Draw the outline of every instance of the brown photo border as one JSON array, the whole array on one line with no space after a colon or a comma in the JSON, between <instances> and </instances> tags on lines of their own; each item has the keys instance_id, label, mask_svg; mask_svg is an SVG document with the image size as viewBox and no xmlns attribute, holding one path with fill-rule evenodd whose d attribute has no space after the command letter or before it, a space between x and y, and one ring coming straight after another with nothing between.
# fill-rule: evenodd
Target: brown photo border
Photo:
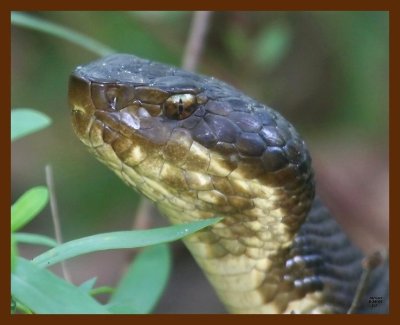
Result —
<instances>
[{"instance_id":1,"label":"brown photo border","mask_svg":"<svg viewBox=\"0 0 400 325\"><path fill-rule=\"evenodd\" d=\"M0 140L4 158L0 160L2 164L1 169L2 190L0 200L3 213L1 232L6 258L5 262L8 267L0 267L1 277L1 317L6 324L27 322L40 324L56 322L68 323L72 321L86 323L87 321L99 323L108 323L113 317L113 321L123 321L162 324L169 322L176 324L186 324L203 323L207 321L230 324L247 322L270 322L278 321L283 323L298 322L333 324L338 322L362 324L383 322L392 323L400 313L399 292L399 261L398 254L400 236L396 236L395 230L399 229L398 212L399 198L396 192L396 182L400 181L398 168L399 164L397 143L400 137L397 123L399 115L399 95L400 77L399 61L400 1L372 0L318 1L313 0L269 1L263 2L252 0L237 2L203 0L198 3L172 0L132 1L124 1L114 2L61 0L55 1L21 1L2 0L0 4L0 25L1 41L4 47L0 52L1 56L1 70L3 74L2 90ZM11 193L6 189L11 187L10 177L11 165L11 159L7 159L11 152L10 143L10 111L6 108L11 106L10 98L11 64L10 11L40 11L72 10L70 11L96 10L280 10L376 11L388 11L390 23L390 72L389 149L390 193L389 197L390 225L390 246L398 249L391 249L390 280L390 315L298 315L294 316L282 315L125 315L31 315L10 315L9 241L8 213L11 200Z\"/></svg>"}]
</instances>

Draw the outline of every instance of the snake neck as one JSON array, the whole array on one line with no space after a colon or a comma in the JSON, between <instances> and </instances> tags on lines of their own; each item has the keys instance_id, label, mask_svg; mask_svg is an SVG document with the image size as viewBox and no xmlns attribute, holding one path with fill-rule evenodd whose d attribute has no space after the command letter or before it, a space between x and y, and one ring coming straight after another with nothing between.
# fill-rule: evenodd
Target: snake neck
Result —
<instances>
[{"instance_id":1,"label":"snake neck","mask_svg":"<svg viewBox=\"0 0 400 325\"><path fill-rule=\"evenodd\" d=\"M285 236L290 244L283 240L271 240L274 233L277 237L281 234L275 224L275 231L261 232L252 221L244 222L244 216L231 216L218 224L203 230L186 238L184 242L212 284L217 294L230 312L237 313L345 313L352 304L358 284L361 278L363 255L359 249L353 246L340 227L317 197L313 203L311 211L297 233L293 237L286 232ZM371 309L371 298L388 297L387 288L382 282L388 283L388 265L386 264L373 271L362 299L356 313L383 312L387 309L387 301ZM159 205L160 210L174 223L180 223L182 219L182 211ZM190 211L185 213L185 218L192 219Z\"/></svg>"}]
</instances>

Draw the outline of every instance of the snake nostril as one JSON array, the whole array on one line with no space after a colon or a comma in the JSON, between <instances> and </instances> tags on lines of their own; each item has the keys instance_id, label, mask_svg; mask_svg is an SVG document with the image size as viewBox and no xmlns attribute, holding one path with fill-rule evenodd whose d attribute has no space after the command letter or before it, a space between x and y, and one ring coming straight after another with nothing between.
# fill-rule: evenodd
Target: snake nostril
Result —
<instances>
[{"instance_id":1,"label":"snake nostril","mask_svg":"<svg viewBox=\"0 0 400 325\"><path fill-rule=\"evenodd\" d=\"M127 106L134 97L132 87L124 85L113 83L107 84L103 84L92 82L91 89L91 94L92 100L96 108L104 110L111 111L119 110Z\"/></svg>"}]
</instances>

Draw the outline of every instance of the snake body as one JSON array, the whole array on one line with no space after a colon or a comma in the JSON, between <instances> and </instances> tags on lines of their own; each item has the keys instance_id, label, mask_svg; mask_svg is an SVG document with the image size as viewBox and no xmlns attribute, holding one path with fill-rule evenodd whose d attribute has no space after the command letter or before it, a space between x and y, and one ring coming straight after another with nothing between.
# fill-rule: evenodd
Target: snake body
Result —
<instances>
[{"instance_id":1,"label":"snake body","mask_svg":"<svg viewBox=\"0 0 400 325\"><path fill-rule=\"evenodd\" d=\"M79 138L98 159L114 171L122 180L154 202L162 213L175 225L222 215L223 221L185 238L184 242L230 312L239 313L344 313L351 305L362 270L362 253L352 245L341 229L315 195L311 160L306 145L292 125L274 110L246 96L234 88L218 80L126 54L116 54L77 68L70 77L69 97L74 131ZM387 264L374 270L367 285L366 292L356 312L386 312L388 300L388 275ZM370 297L382 297L383 303L373 308L369 302Z\"/></svg>"}]
</instances>

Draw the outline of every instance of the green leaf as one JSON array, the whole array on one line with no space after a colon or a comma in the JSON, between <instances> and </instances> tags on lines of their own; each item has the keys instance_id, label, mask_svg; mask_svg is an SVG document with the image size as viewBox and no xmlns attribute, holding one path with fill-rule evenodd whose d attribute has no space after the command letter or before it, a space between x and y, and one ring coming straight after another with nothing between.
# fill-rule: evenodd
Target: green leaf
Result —
<instances>
[{"instance_id":1,"label":"green leaf","mask_svg":"<svg viewBox=\"0 0 400 325\"><path fill-rule=\"evenodd\" d=\"M16 270L11 276L11 283L12 295L19 301L35 313L46 314L109 314L108 310L85 292L62 279L61 279L46 269L41 268L33 263L22 258L19 258Z\"/></svg>"},{"instance_id":2,"label":"green leaf","mask_svg":"<svg viewBox=\"0 0 400 325\"><path fill-rule=\"evenodd\" d=\"M49 117L42 113L30 108L20 108L11 110L11 140L13 141L22 137L30 134L40 130L46 127L51 124L51 120Z\"/></svg>"},{"instance_id":3,"label":"green leaf","mask_svg":"<svg viewBox=\"0 0 400 325\"><path fill-rule=\"evenodd\" d=\"M13 232L21 228L39 214L39 213L46 205L48 201L48 191L46 187L42 186L38 186L31 189L26 192L12 205L11 210L11 229Z\"/></svg>"},{"instance_id":4,"label":"green leaf","mask_svg":"<svg viewBox=\"0 0 400 325\"><path fill-rule=\"evenodd\" d=\"M11 17L11 22L13 25L27 28L46 33L60 38L64 40L69 41L90 51L100 56L108 55L114 53L114 50L93 39L89 37L74 31L70 29L42 19L32 16L17 12L12 12Z\"/></svg>"},{"instance_id":5,"label":"green leaf","mask_svg":"<svg viewBox=\"0 0 400 325\"><path fill-rule=\"evenodd\" d=\"M109 310L118 314L146 314L152 311L159 299L166 286L170 271L171 265L169 247L165 244L145 248L135 259L120 282L109 302Z\"/></svg>"},{"instance_id":6,"label":"green leaf","mask_svg":"<svg viewBox=\"0 0 400 325\"><path fill-rule=\"evenodd\" d=\"M35 234L25 233L20 232L13 234L15 240L19 243L31 244L36 245L40 245L52 247L56 247L58 244L54 239L46 236Z\"/></svg>"},{"instance_id":7,"label":"green leaf","mask_svg":"<svg viewBox=\"0 0 400 325\"><path fill-rule=\"evenodd\" d=\"M97 277L94 277L80 284L79 288L84 291L88 293L92 290L97 280Z\"/></svg>"},{"instance_id":8,"label":"green leaf","mask_svg":"<svg viewBox=\"0 0 400 325\"><path fill-rule=\"evenodd\" d=\"M89 253L98 251L114 249L134 248L141 247L168 242L182 238L197 231L221 220L223 218L212 218L191 223L161 228L146 230L123 231L99 234L74 240L67 242L47 251L33 259L34 263L42 267L46 267L70 258Z\"/></svg>"}]
</instances>

